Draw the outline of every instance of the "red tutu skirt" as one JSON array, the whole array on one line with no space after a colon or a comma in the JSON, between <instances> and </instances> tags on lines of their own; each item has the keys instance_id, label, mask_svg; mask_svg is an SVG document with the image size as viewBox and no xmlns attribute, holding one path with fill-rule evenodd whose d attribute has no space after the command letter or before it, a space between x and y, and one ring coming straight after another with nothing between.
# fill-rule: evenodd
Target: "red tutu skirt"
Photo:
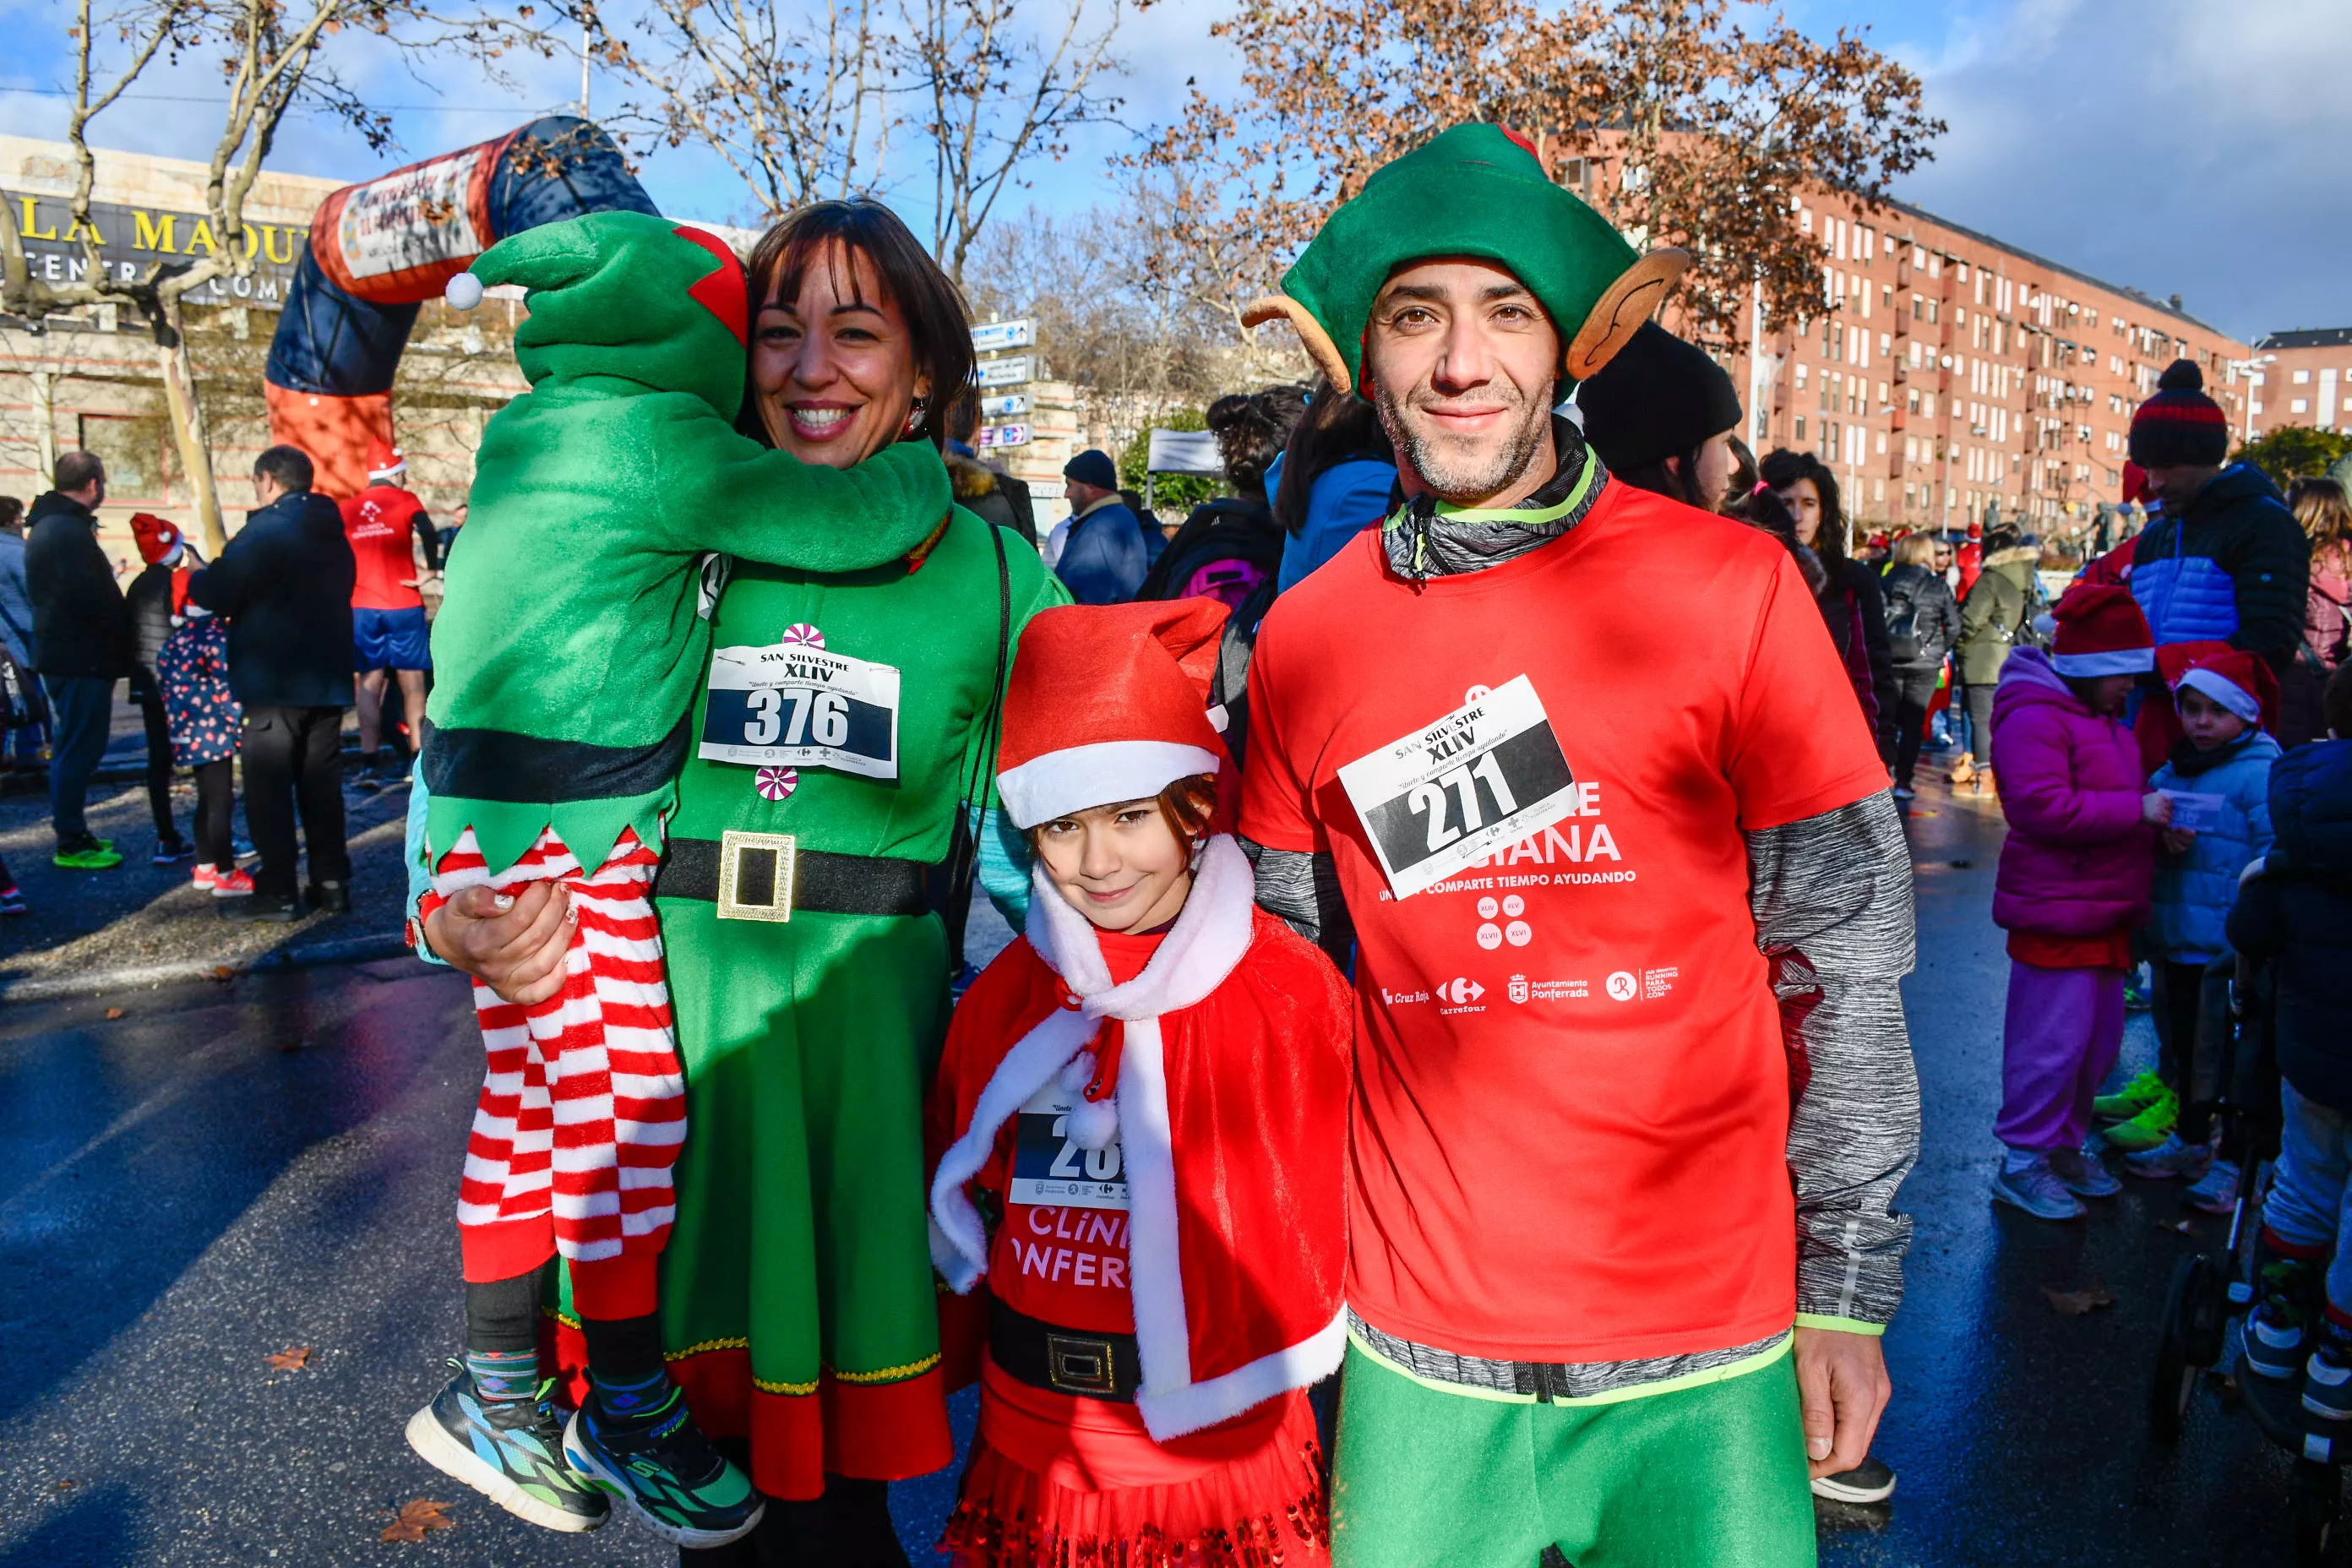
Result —
<instances>
[{"instance_id":1,"label":"red tutu skirt","mask_svg":"<svg viewBox=\"0 0 2352 1568\"><path fill-rule=\"evenodd\" d=\"M939 1544L959 1568L1322 1568L1330 1562L1328 1504L1314 1416L1304 1391L1294 1391L1234 1420L1161 1445L1150 1438L1135 1406L1063 1394L1022 1384L983 1360L979 1426L958 1504Z\"/></svg>"}]
</instances>

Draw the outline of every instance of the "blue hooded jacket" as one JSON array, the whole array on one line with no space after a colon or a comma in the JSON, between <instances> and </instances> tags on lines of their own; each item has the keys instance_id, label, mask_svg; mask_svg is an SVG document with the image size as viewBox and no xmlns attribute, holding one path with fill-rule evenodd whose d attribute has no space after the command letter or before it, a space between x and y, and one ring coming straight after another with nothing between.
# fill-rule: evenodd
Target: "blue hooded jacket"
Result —
<instances>
[{"instance_id":1,"label":"blue hooded jacket","mask_svg":"<svg viewBox=\"0 0 2352 1568\"><path fill-rule=\"evenodd\" d=\"M2273 836L2267 792L2273 765L2283 753L2275 740L2259 729L2252 729L2215 754L2189 752L2187 742L2151 776L2150 789L2217 795L2224 801L2217 822L2199 832L2184 855L2158 852L2149 941L2171 963L2208 963L2230 951L2224 927L2237 893L2239 874L2249 861L2268 852Z\"/></svg>"},{"instance_id":2,"label":"blue hooded jacket","mask_svg":"<svg viewBox=\"0 0 2352 1568\"><path fill-rule=\"evenodd\" d=\"M2227 937L2235 950L2252 959L2276 963L2275 1037L2280 1069L2301 1095L2338 1110L2352 1114L2352 741L2333 741L2297 748L2280 758L2271 770L2270 809L2277 837L2262 873L2247 881L2227 922Z\"/></svg>"}]
</instances>

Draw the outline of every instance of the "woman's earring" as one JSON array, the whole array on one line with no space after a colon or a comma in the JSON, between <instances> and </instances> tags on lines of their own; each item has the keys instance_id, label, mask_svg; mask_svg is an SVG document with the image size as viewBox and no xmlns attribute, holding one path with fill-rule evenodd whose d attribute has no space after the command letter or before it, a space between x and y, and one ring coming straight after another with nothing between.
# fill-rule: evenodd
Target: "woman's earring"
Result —
<instances>
[{"instance_id":1,"label":"woman's earring","mask_svg":"<svg viewBox=\"0 0 2352 1568\"><path fill-rule=\"evenodd\" d=\"M911 437L921 423L926 408L926 399L918 396L912 402L902 429L902 436Z\"/></svg>"}]
</instances>

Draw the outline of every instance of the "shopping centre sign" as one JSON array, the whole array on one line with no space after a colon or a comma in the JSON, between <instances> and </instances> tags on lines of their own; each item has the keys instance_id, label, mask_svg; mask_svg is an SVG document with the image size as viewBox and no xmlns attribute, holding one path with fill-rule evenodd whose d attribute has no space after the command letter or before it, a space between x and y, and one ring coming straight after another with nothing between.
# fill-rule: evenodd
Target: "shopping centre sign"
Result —
<instances>
[{"instance_id":1,"label":"shopping centre sign","mask_svg":"<svg viewBox=\"0 0 2352 1568\"><path fill-rule=\"evenodd\" d=\"M197 261L226 252L207 215L107 203L93 203L89 232L72 223L67 197L5 194L9 219L22 238L31 276L58 285L84 281L89 267L85 239L95 236L103 265L121 281L134 281L158 262ZM308 226L247 221L240 246L254 266L250 278L215 277L184 297L189 304L252 305L273 310L282 305L308 237Z\"/></svg>"}]
</instances>

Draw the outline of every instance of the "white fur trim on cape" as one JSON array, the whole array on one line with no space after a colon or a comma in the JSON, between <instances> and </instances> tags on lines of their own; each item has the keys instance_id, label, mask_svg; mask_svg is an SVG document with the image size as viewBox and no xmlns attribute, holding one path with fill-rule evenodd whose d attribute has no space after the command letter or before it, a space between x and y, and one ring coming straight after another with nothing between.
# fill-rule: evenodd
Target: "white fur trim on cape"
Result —
<instances>
[{"instance_id":1,"label":"white fur trim on cape","mask_svg":"<svg viewBox=\"0 0 2352 1568\"><path fill-rule=\"evenodd\" d=\"M1098 742L1046 752L999 773L1000 800L1015 827L1024 829L1091 806L1150 798L1181 778L1218 773L1221 758L1204 747L1178 742L1138 739Z\"/></svg>"},{"instance_id":2,"label":"white fur trim on cape","mask_svg":"<svg viewBox=\"0 0 2352 1568\"><path fill-rule=\"evenodd\" d=\"M966 1293L986 1269L987 1233L964 1187L987 1162L999 1131L1037 1090L1046 1086L1092 1038L1098 1025L1076 1010L1057 1009L1016 1043L1001 1061L975 1105L970 1129L944 1153L930 1191L932 1258L956 1292Z\"/></svg>"},{"instance_id":3,"label":"white fur trim on cape","mask_svg":"<svg viewBox=\"0 0 2352 1568\"><path fill-rule=\"evenodd\" d=\"M2053 654L2051 660L2052 668L2062 677L2086 679L2122 674L2146 673L2157 668L2153 647L2077 654Z\"/></svg>"},{"instance_id":4,"label":"white fur trim on cape","mask_svg":"<svg viewBox=\"0 0 2352 1568\"><path fill-rule=\"evenodd\" d=\"M1289 1390L1308 1386L1339 1370L1345 1347L1345 1309L1328 1324L1306 1340L1266 1355L1221 1376L1162 1393L1148 1386L1138 1394L1137 1405L1150 1436L1161 1442L1221 1423Z\"/></svg>"}]
</instances>

